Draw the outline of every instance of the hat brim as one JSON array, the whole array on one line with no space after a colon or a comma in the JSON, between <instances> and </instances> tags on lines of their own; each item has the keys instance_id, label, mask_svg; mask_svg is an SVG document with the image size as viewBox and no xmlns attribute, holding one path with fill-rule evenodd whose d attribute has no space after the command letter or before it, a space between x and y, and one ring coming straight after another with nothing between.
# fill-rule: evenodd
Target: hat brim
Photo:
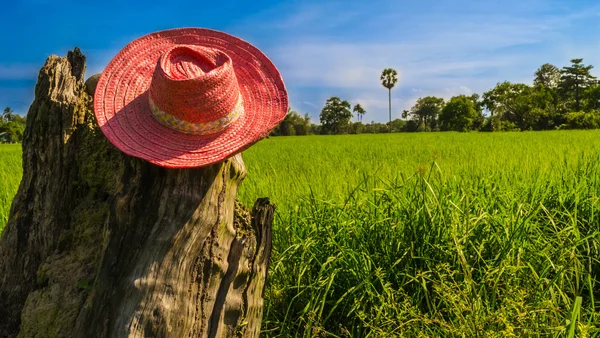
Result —
<instances>
[{"instance_id":1,"label":"hat brim","mask_svg":"<svg viewBox=\"0 0 600 338\"><path fill-rule=\"evenodd\" d=\"M160 166L172 168L184 168L205 166L219 162L244 150L264 137L283 120L287 112L288 104L286 88L278 71L271 61L259 50L247 42L228 34L212 30L199 28L184 28L155 32L132 41L111 60L99 79L94 96L94 111L99 127L110 142L126 154L138 157ZM209 135L194 135L177 132L158 123L152 116L148 100L148 90L157 62L164 51L174 46L184 44L198 45L218 49L226 53L232 60L244 104L244 114L224 131Z\"/></svg>"}]
</instances>

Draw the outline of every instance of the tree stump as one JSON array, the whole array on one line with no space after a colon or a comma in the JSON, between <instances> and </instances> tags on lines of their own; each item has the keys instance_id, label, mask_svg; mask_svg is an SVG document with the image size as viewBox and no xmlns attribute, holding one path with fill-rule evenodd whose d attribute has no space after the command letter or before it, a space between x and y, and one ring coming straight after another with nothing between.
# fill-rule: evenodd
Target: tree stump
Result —
<instances>
[{"instance_id":1,"label":"tree stump","mask_svg":"<svg viewBox=\"0 0 600 338\"><path fill-rule=\"evenodd\" d=\"M66 57L50 56L39 73L34 100L29 110L23 144L23 178L11 208L9 220L0 241L0 337L258 337L262 316L263 294L271 250L271 230L274 208L267 199L258 199L251 214L236 201L237 188L247 173L240 154L209 167L186 169L166 169L123 154L110 144L96 125L92 110L93 90L84 86L85 57L77 48Z\"/></svg>"}]
</instances>

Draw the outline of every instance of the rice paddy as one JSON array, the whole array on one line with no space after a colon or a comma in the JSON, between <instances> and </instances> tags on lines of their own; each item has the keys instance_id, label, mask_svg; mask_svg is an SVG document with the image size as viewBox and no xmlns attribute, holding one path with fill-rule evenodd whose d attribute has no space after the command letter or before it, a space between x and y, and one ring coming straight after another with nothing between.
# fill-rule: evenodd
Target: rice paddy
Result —
<instances>
[{"instance_id":1,"label":"rice paddy","mask_svg":"<svg viewBox=\"0 0 600 338\"><path fill-rule=\"evenodd\" d=\"M12 200L17 191L22 174L21 157L21 144L11 144L9 145L0 145L0 233L1 233L7 221Z\"/></svg>"}]
</instances>

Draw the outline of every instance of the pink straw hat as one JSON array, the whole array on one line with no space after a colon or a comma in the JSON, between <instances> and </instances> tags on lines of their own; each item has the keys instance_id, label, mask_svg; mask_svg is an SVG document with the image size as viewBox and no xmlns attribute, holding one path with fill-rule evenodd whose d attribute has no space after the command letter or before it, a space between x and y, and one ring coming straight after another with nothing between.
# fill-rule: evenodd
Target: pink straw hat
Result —
<instances>
[{"instance_id":1,"label":"pink straw hat","mask_svg":"<svg viewBox=\"0 0 600 338\"><path fill-rule=\"evenodd\" d=\"M284 119L288 108L287 93L282 78L273 63L257 48L238 38L218 31L198 28L184 28L156 32L137 39L130 43L113 58L99 79L94 96L94 111L100 128L110 142L126 154L144 159L159 166L178 168L206 166L223 160L244 150L264 137Z\"/></svg>"}]
</instances>

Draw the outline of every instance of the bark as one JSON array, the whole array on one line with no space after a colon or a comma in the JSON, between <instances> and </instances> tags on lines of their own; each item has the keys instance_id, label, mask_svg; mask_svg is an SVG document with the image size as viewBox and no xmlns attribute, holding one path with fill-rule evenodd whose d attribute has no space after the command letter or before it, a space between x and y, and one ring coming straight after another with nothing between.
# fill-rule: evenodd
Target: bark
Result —
<instances>
[{"instance_id":1,"label":"bark","mask_svg":"<svg viewBox=\"0 0 600 338\"><path fill-rule=\"evenodd\" d=\"M0 243L0 337L258 337L261 323L263 294L271 251L271 230L274 208L267 199L258 199L251 214L236 201L237 188L247 173L240 154L209 167L186 169L166 169L123 154L108 142L95 124L92 109L94 83L84 84L85 57L77 48L65 58L50 56L40 71L34 101L29 110L23 144L23 177Z\"/></svg>"}]
</instances>

